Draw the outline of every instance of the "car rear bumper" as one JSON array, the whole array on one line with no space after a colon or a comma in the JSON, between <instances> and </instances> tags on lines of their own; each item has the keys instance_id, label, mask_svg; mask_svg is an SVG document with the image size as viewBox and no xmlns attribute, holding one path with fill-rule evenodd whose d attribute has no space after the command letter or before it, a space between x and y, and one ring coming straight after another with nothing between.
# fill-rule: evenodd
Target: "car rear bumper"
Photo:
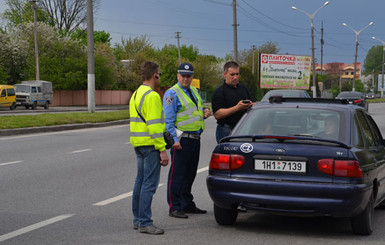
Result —
<instances>
[{"instance_id":1,"label":"car rear bumper","mask_svg":"<svg viewBox=\"0 0 385 245\"><path fill-rule=\"evenodd\" d=\"M214 203L218 206L224 208L230 208L240 205L247 209L285 215L306 216L323 216L346 217L351 217L361 213L368 203L371 193L373 187L363 184L349 185L345 184L320 183L295 182L267 180L243 179L209 175L206 180L208 191Z\"/></svg>"}]
</instances>

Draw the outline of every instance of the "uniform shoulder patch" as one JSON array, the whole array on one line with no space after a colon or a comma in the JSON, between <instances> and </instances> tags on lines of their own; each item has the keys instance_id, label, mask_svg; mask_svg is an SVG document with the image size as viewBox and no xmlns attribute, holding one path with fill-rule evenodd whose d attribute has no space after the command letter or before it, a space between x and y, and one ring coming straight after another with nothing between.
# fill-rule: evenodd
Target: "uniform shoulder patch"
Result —
<instances>
[{"instance_id":1,"label":"uniform shoulder patch","mask_svg":"<svg viewBox=\"0 0 385 245\"><path fill-rule=\"evenodd\" d=\"M173 99L173 97L169 96L167 96L165 100L166 104L166 105L170 105L172 103Z\"/></svg>"}]
</instances>

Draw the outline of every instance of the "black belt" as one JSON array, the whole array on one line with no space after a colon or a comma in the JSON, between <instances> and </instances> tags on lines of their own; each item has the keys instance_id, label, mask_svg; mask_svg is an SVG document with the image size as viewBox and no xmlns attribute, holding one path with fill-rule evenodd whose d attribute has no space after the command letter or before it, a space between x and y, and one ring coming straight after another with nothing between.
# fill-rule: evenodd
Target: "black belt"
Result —
<instances>
[{"instance_id":1,"label":"black belt","mask_svg":"<svg viewBox=\"0 0 385 245\"><path fill-rule=\"evenodd\" d=\"M182 133L181 137L183 137L195 139L200 140L200 135L187 133Z\"/></svg>"},{"instance_id":2,"label":"black belt","mask_svg":"<svg viewBox=\"0 0 385 245\"><path fill-rule=\"evenodd\" d=\"M218 124L218 126L224 127L231 128L231 129L235 127L234 126L229 124Z\"/></svg>"}]
</instances>

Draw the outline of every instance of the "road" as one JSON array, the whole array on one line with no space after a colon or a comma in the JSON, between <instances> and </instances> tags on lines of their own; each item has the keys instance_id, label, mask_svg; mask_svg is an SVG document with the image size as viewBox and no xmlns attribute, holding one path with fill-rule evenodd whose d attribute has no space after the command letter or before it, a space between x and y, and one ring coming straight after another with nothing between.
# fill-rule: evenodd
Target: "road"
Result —
<instances>
[{"instance_id":1,"label":"road","mask_svg":"<svg viewBox=\"0 0 385 245\"><path fill-rule=\"evenodd\" d=\"M152 208L155 225L165 229L165 235L155 236L141 234L132 229L131 198L134 182L136 167L135 153L129 143L129 126L127 125L28 135L0 137L0 244L32 245L51 244L193 244L320 244L385 244L385 210L375 209L375 230L371 236L355 236L351 234L349 219L317 218L303 218L276 216L250 212L240 213L235 226L225 227L217 225L214 219L211 201L206 188L205 180L211 153L215 145L215 120L211 117L206 122L206 130L203 134L199 169L193 188L196 203L200 208L209 210L207 215L192 215L187 219L177 219L169 217L166 199L166 183L169 166L162 168L159 188L154 197ZM375 108L373 115L384 135L385 123L385 109Z\"/></svg>"}]
</instances>

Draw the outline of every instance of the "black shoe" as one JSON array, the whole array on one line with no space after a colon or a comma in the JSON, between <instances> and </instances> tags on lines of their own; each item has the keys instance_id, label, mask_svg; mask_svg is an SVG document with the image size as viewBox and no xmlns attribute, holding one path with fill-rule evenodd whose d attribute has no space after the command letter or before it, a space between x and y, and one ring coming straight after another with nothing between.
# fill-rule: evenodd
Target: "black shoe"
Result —
<instances>
[{"instance_id":1,"label":"black shoe","mask_svg":"<svg viewBox=\"0 0 385 245\"><path fill-rule=\"evenodd\" d=\"M198 207L194 207L194 208L186 210L185 209L185 213L200 214L204 214L208 212L205 210L199 209Z\"/></svg>"},{"instance_id":2,"label":"black shoe","mask_svg":"<svg viewBox=\"0 0 385 245\"><path fill-rule=\"evenodd\" d=\"M180 218L184 218L184 219L188 218L188 217L183 210L176 210L172 211L169 211L169 216L171 217Z\"/></svg>"}]
</instances>

